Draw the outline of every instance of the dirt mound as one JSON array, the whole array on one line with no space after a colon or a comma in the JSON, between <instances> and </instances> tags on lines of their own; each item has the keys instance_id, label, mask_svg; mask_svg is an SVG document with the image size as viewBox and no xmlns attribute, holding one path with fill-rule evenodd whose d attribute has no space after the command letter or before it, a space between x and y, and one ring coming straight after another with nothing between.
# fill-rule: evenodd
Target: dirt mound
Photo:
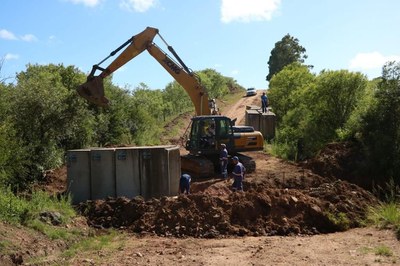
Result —
<instances>
[{"instance_id":1,"label":"dirt mound","mask_svg":"<svg viewBox=\"0 0 400 266\"><path fill-rule=\"evenodd\" d=\"M54 195L56 194L60 194L65 192L67 188L67 169L66 165L62 166L62 167L50 170L45 171L44 175L43 173L43 178L34 187L34 189L39 189L47 192Z\"/></svg>"},{"instance_id":2,"label":"dirt mound","mask_svg":"<svg viewBox=\"0 0 400 266\"><path fill-rule=\"evenodd\" d=\"M364 163L364 159L361 152L360 147L357 143L348 141L348 142L329 143L314 158L303 163L302 166L309 169L318 174L332 180L342 179L358 185L366 189L371 190L374 183L370 177L361 174L358 170L358 166Z\"/></svg>"},{"instance_id":3,"label":"dirt mound","mask_svg":"<svg viewBox=\"0 0 400 266\"><path fill-rule=\"evenodd\" d=\"M267 184L247 184L250 189L244 192L230 192L228 183L222 182L226 194L217 196L210 193L198 192L194 194L176 197L166 197L144 201L140 196L133 199L123 198L89 201L78 206L79 211L85 214L92 226L97 227L105 227L126 228L138 233L150 233L163 236L211 238L233 236L286 235L302 234L306 235L341 231L360 226L360 221L364 218L368 206L376 203L375 197L358 186L342 181L338 181L331 183L324 183L317 187L303 190L270 188Z\"/></svg>"}]
</instances>

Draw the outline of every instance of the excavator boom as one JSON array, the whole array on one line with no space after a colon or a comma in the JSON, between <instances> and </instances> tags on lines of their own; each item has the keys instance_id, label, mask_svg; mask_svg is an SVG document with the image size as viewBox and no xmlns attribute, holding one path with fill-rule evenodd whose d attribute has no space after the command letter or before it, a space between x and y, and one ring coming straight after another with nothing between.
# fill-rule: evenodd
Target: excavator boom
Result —
<instances>
[{"instance_id":1,"label":"excavator boom","mask_svg":"<svg viewBox=\"0 0 400 266\"><path fill-rule=\"evenodd\" d=\"M196 115L209 115L218 113L215 101L210 101L206 90L201 84L199 77L186 66L172 47L168 45L160 35L158 29L147 27L144 31L132 37L127 41L115 50L107 57L98 64L94 65L91 72L88 76L86 82L78 87L77 91L82 97L99 106L106 107L109 105L109 100L105 97L104 90L103 79L111 74L145 50L149 52L167 71L186 91L194 104ZM156 35L159 35L160 37L167 46L169 50L179 62L178 63L153 42ZM100 67L100 64L123 49L125 48L117 58L105 69ZM101 71L100 75L94 76L97 70Z\"/></svg>"},{"instance_id":2,"label":"excavator boom","mask_svg":"<svg viewBox=\"0 0 400 266\"><path fill-rule=\"evenodd\" d=\"M90 102L102 107L105 107L109 106L109 100L105 97L103 79L107 77L129 61L145 50L147 47L153 40L156 34L158 34L158 29L147 27L144 31L132 37L115 50L111 52L109 56L104 59L99 63L93 66L91 72L88 76L86 82L78 87L77 90L78 94ZM100 67L102 63L119 52L124 48L126 49L105 69ZM97 70L101 71L101 75L95 76Z\"/></svg>"}]
</instances>

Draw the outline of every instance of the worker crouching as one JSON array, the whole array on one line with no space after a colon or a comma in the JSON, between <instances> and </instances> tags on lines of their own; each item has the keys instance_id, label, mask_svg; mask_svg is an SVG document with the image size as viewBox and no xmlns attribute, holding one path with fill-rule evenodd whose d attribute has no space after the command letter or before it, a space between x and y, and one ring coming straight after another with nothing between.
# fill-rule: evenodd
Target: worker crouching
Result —
<instances>
[{"instance_id":1,"label":"worker crouching","mask_svg":"<svg viewBox=\"0 0 400 266\"><path fill-rule=\"evenodd\" d=\"M179 183L179 194L190 194L190 190L191 176L188 174L184 174L186 173L182 174Z\"/></svg>"}]
</instances>

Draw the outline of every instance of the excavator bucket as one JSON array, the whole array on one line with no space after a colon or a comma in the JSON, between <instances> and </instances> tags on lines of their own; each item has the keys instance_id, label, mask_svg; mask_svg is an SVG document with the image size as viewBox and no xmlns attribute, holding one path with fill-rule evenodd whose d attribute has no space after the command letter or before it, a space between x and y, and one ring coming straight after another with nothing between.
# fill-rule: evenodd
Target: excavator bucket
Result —
<instances>
[{"instance_id":1,"label":"excavator bucket","mask_svg":"<svg viewBox=\"0 0 400 266\"><path fill-rule=\"evenodd\" d=\"M109 101L104 95L104 91L103 78L99 76L96 76L89 80L85 83L79 86L78 86L77 90L78 94L90 102L102 107L108 107L109 105Z\"/></svg>"}]
</instances>

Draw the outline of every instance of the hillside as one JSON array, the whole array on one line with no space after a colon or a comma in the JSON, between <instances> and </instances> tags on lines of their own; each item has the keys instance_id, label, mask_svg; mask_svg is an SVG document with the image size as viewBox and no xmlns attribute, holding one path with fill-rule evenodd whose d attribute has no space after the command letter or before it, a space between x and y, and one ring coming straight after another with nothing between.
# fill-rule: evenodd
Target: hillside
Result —
<instances>
[{"instance_id":1,"label":"hillside","mask_svg":"<svg viewBox=\"0 0 400 266\"><path fill-rule=\"evenodd\" d=\"M0 255L0 265L29 264L31 258L39 257L41 262L33 265L144 265L301 265L357 265L394 264L400 262L400 247L392 231L363 227L362 221L365 217L368 207L378 202L373 194L356 185L340 179L340 172L329 171L329 164L324 164L327 176L315 173L304 165L287 162L261 152L252 152L247 154L256 160L256 171L245 176L244 193L235 193L230 190L231 180L225 181L215 178L193 182L191 196L167 197L145 201L141 198L129 199L124 198L90 201L78 206L78 210L85 215L77 217L67 228L80 228L102 234L109 228L120 229L112 238L108 245L100 249L82 250L69 258L61 253L69 247L65 242L53 241L38 233L23 228L0 224L1 243L12 242L15 246L15 252ZM243 124L246 105L258 104L259 96L243 97L232 106L222 106L222 113ZM54 192L65 190L65 169L58 169L48 173L46 190ZM394 255L384 257L376 250L385 246ZM178 143L177 139L170 142Z\"/></svg>"}]
</instances>

